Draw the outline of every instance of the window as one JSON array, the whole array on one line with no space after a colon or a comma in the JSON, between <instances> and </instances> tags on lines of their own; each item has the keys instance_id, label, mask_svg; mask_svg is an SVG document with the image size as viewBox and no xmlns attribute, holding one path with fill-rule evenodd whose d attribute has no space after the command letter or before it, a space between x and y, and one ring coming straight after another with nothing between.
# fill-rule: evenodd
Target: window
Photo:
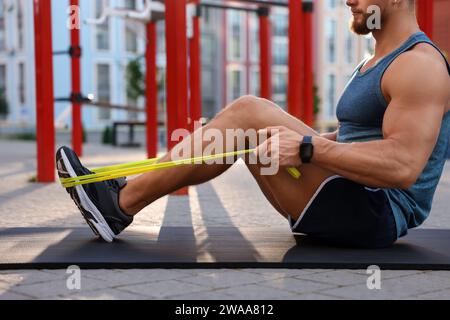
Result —
<instances>
[{"instance_id":1,"label":"window","mask_svg":"<svg viewBox=\"0 0 450 320\"><path fill-rule=\"evenodd\" d=\"M24 28L23 9L23 4L24 6L23 0L19 0L17 3L17 46L19 51L22 51L24 47Z\"/></svg>"},{"instance_id":2,"label":"window","mask_svg":"<svg viewBox=\"0 0 450 320\"><path fill-rule=\"evenodd\" d=\"M327 0L327 7L330 9L335 9L337 5L337 0Z\"/></svg>"},{"instance_id":3,"label":"window","mask_svg":"<svg viewBox=\"0 0 450 320\"><path fill-rule=\"evenodd\" d=\"M109 64L99 64L96 66L97 92L98 102L105 102L109 103L111 101L110 68ZM104 108L99 108L99 120L111 120L111 110Z\"/></svg>"},{"instance_id":4,"label":"window","mask_svg":"<svg viewBox=\"0 0 450 320\"><path fill-rule=\"evenodd\" d=\"M259 24L257 18L258 17L251 15L253 16L249 16L249 34L250 38L249 45L250 54L250 58L252 62L258 62L260 58L259 33Z\"/></svg>"},{"instance_id":5,"label":"window","mask_svg":"<svg viewBox=\"0 0 450 320\"><path fill-rule=\"evenodd\" d=\"M286 37L288 34L288 18L287 14L277 13L275 13L271 15L273 34L274 37Z\"/></svg>"},{"instance_id":6,"label":"window","mask_svg":"<svg viewBox=\"0 0 450 320\"><path fill-rule=\"evenodd\" d=\"M19 102L22 106L23 105L26 103L25 78L25 65L22 61L18 66L18 90Z\"/></svg>"},{"instance_id":7,"label":"window","mask_svg":"<svg viewBox=\"0 0 450 320\"><path fill-rule=\"evenodd\" d=\"M130 52L135 53L138 51L138 39L137 34L133 27L129 22L125 21L125 46L126 51ZM124 3L125 8L126 8L130 10L136 10L137 8L136 0L125 0L125 5Z\"/></svg>"},{"instance_id":8,"label":"window","mask_svg":"<svg viewBox=\"0 0 450 320\"><path fill-rule=\"evenodd\" d=\"M275 103L284 108L286 108L287 104L287 92L288 78L288 74L287 67L279 68L278 66L275 71L274 69L272 80L273 84L273 99Z\"/></svg>"},{"instance_id":9,"label":"window","mask_svg":"<svg viewBox=\"0 0 450 320\"><path fill-rule=\"evenodd\" d=\"M327 81L326 100L326 106L327 114L328 118L334 118L335 116L336 95L336 76L333 74L329 74L328 77Z\"/></svg>"},{"instance_id":10,"label":"window","mask_svg":"<svg viewBox=\"0 0 450 320\"><path fill-rule=\"evenodd\" d=\"M7 84L6 77L6 65L0 65L0 95L2 95L6 96L6 82Z\"/></svg>"},{"instance_id":11,"label":"window","mask_svg":"<svg viewBox=\"0 0 450 320\"><path fill-rule=\"evenodd\" d=\"M5 51L6 49L6 30L5 11L5 2L4 0L0 0L0 51Z\"/></svg>"},{"instance_id":12,"label":"window","mask_svg":"<svg viewBox=\"0 0 450 320\"><path fill-rule=\"evenodd\" d=\"M346 33L345 48L345 58L347 63L350 64L354 64L355 56L354 58L355 53L354 38L352 34L348 28L346 28L345 35Z\"/></svg>"},{"instance_id":13,"label":"window","mask_svg":"<svg viewBox=\"0 0 450 320\"><path fill-rule=\"evenodd\" d=\"M273 93L276 94L286 94L287 90L287 83L288 81L287 76L287 72L283 71L275 71L273 74Z\"/></svg>"},{"instance_id":14,"label":"window","mask_svg":"<svg viewBox=\"0 0 450 320\"><path fill-rule=\"evenodd\" d=\"M210 96L214 94L214 82L213 69L209 68L202 68L201 72L202 82L202 91L204 96Z\"/></svg>"},{"instance_id":15,"label":"window","mask_svg":"<svg viewBox=\"0 0 450 320\"><path fill-rule=\"evenodd\" d=\"M273 54L273 64L276 65L287 65L288 61L288 39L285 37L277 37L273 39L273 46L272 50Z\"/></svg>"},{"instance_id":16,"label":"window","mask_svg":"<svg viewBox=\"0 0 450 320\"><path fill-rule=\"evenodd\" d=\"M256 96L260 96L261 95L260 88L260 71L258 67L252 67L250 71L250 84L249 93Z\"/></svg>"},{"instance_id":17,"label":"window","mask_svg":"<svg viewBox=\"0 0 450 320\"><path fill-rule=\"evenodd\" d=\"M201 50L202 59L202 63L205 64L211 64L214 62L214 58L216 55L216 39L210 34L203 34L201 40L201 46L202 52Z\"/></svg>"},{"instance_id":18,"label":"window","mask_svg":"<svg viewBox=\"0 0 450 320\"><path fill-rule=\"evenodd\" d=\"M165 23L156 23L157 35L157 44L156 42L157 48L157 56L163 56L165 61L166 54L166 50L165 31Z\"/></svg>"},{"instance_id":19,"label":"window","mask_svg":"<svg viewBox=\"0 0 450 320\"><path fill-rule=\"evenodd\" d=\"M244 31L242 27L243 23L243 12L230 11L227 13L228 19L228 30L229 48L228 52L229 60L243 60L244 56L244 45L245 41L244 36Z\"/></svg>"},{"instance_id":20,"label":"window","mask_svg":"<svg viewBox=\"0 0 450 320\"><path fill-rule=\"evenodd\" d=\"M202 11L201 9L202 23L204 23L205 25L209 25L211 21L211 11L207 9L203 9Z\"/></svg>"},{"instance_id":21,"label":"window","mask_svg":"<svg viewBox=\"0 0 450 320\"><path fill-rule=\"evenodd\" d=\"M327 48L326 52L327 56L327 61L330 63L335 63L336 61L336 21L333 19L328 19L326 22L326 28L325 30L326 34Z\"/></svg>"},{"instance_id":22,"label":"window","mask_svg":"<svg viewBox=\"0 0 450 320\"><path fill-rule=\"evenodd\" d=\"M243 95L244 89L244 75L243 70L237 67L233 67L229 69L228 74L228 101L230 102L235 100L239 98Z\"/></svg>"},{"instance_id":23,"label":"window","mask_svg":"<svg viewBox=\"0 0 450 320\"><path fill-rule=\"evenodd\" d=\"M203 116L204 116L210 119L216 115L215 105L216 95L214 94L215 90L216 81L215 76L215 70L210 67L208 68L202 68L201 72L202 76L202 94L203 112Z\"/></svg>"},{"instance_id":24,"label":"window","mask_svg":"<svg viewBox=\"0 0 450 320\"><path fill-rule=\"evenodd\" d=\"M96 48L99 50L109 50L110 48L110 44L109 23L109 19L108 17L106 21L104 24L98 25L97 25L95 29L96 35ZM95 3L95 14L96 18L99 18L102 14L104 8L103 7L103 1L101 0L96 0Z\"/></svg>"}]
</instances>

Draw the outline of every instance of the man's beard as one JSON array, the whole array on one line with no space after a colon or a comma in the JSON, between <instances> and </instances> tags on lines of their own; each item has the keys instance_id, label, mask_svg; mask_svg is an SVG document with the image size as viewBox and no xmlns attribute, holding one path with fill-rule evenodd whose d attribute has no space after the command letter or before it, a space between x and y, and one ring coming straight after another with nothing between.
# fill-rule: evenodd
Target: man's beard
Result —
<instances>
[{"instance_id":1,"label":"man's beard","mask_svg":"<svg viewBox=\"0 0 450 320\"><path fill-rule=\"evenodd\" d=\"M371 14L364 14L362 20L358 19L358 20L354 17L353 16L349 23L351 31L358 35L367 35L373 32L373 30L368 27L368 20L371 16ZM383 22L383 18L382 21L380 22Z\"/></svg>"}]
</instances>

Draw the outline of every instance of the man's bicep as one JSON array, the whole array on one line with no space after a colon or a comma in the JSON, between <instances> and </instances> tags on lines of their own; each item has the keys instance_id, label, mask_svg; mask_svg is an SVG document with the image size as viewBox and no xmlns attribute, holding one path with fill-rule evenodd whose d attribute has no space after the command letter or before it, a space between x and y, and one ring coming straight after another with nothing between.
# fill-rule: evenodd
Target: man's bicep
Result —
<instances>
[{"instance_id":1,"label":"man's bicep","mask_svg":"<svg viewBox=\"0 0 450 320\"><path fill-rule=\"evenodd\" d=\"M445 105L448 98L448 74L438 59L434 60L420 53L411 52L400 57L387 74L384 83L391 99L390 103L386 111L383 126L384 138L392 140L397 147L399 157L403 157L412 167L415 173L421 173L433 150L440 132ZM414 68L409 67L414 64Z\"/></svg>"},{"instance_id":2,"label":"man's bicep","mask_svg":"<svg viewBox=\"0 0 450 320\"><path fill-rule=\"evenodd\" d=\"M438 138L442 121L442 107L429 101L419 101L406 105L394 98L391 102L385 114L383 129L384 138L391 141L395 146L395 150L397 158L402 160L404 164L409 166L416 176L420 175L430 157Z\"/></svg>"}]
</instances>

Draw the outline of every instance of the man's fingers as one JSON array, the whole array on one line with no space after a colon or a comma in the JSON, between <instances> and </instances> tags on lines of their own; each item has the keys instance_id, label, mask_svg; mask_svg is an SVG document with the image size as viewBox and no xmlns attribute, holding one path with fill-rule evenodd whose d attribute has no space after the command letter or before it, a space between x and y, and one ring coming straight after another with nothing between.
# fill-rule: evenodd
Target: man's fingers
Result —
<instances>
[{"instance_id":1,"label":"man's fingers","mask_svg":"<svg viewBox=\"0 0 450 320\"><path fill-rule=\"evenodd\" d=\"M274 154L279 152L279 133L277 133L277 134L271 137L266 140L255 149L254 155L260 157L273 157Z\"/></svg>"}]
</instances>

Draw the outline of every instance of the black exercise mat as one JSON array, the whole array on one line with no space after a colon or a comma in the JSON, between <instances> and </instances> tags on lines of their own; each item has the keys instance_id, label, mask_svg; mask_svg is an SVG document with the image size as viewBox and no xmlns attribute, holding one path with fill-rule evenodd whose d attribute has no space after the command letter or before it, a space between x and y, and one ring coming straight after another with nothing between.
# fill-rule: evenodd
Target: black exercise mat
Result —
<instances>
[{"instance_id":1,"label":"black exercise mat","mask_svg":"<svg viewBox=\"0 0 450 320\"><path fill-rule=\"evenodd\" d=\"M22 228L0 229L0 269L48 269L65 268L72 265L90 269L111 268L127 269L132 268L312 268L333 269L364 269L371 265L377 265L383 269L400 270L450 270L450 230L411 230L409 236L400 240L391 248L374 250L339 248L327 247L312 243L303 237L293 237L286 228L252 228L212 227L201 228L194 230L192 227L135 228L128 230L111 245L94 238L89 228Z\"/></svg>"}]
</instances>

